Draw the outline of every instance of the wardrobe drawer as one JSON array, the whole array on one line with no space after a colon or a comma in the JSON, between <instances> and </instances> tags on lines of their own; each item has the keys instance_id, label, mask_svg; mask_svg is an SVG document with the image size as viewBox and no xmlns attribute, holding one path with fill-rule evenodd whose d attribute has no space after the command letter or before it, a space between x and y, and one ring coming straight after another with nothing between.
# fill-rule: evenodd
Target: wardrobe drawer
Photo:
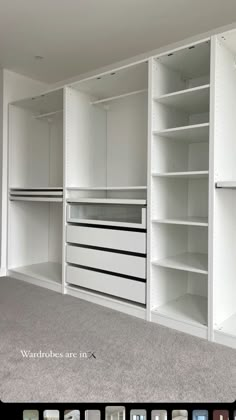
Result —
<instances>
[{"instance_id":1,"label":"wardrobe drawer","mask_svg":"<svg viewBox=\"0 0 236 420\"><path fill-rule=\"evenodd\" d=\"M144 282L132 280L125 278L102 273L68 265L66 271L66 279L67 283L86 288L111 295L121 298L144 304L146 303L146 285Z\"/></svg>"},{"instance_id":2,"label":"wardrobe drawer","mask_svg":"<svg viewBox=\"0 0 236 420\"><path fill-rule=\"evenodd\" d=\"M137 253L146 254L146 234L143 232L135 232L131 231L119 230L100 228L86 227L81 226L67 225L67 242L80 244L83 245L88 245L96 247L109 248Z\"/></svg>"},{"instance_id":3,"label":"wardrobe drawer","mask_svg":"<svg viewBox=\"0 0 236 420\"><path fill-rule=\"evenodd\" d=\"M122 274L123 275L131 276L141 278L146 278L146 258L122 254L115 252L104 251L80 247L71 245L67 245L67 262L88 267Z\"/></svg>"}]
</instances>

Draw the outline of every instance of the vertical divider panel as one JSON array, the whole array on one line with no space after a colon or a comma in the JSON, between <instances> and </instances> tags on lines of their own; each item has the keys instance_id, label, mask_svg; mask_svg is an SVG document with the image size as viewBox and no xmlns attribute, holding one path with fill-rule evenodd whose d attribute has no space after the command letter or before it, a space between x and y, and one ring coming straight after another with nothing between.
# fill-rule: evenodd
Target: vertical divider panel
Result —
<instances>
[{"instance_id":1,"label":"vertical divider panel","mask_svg":"<svg viewBox=\"0 0 236 420\"><path fill-rule=\"evenodd\" d=\"M210 122L209 137L209 178L208 213L208 340L213 341L213 307L214 267L214 263L213 263L215 235L214 228L214 218L215 196L215 147L214 143L215 141L215 137L216 97L215 87L216 71L216 38L214 35L211 39L210 60L210 113L209 118Z\"/></svg>"},{"instance_id":2,"label":"vertical divider panel","mask_svg":"<svg viewBox=\"0 0 236 420\"><path fill-rule=\"evenodd\" d=\"M63 93L63 200L62 207L63 205L62 216L62 293L65 294L66 292L66 230L67 208L67 189L66 191L67 183L67 164L68 166L67 157L67 150L68 132L70 124L70 120L69 97L68 99L69 93L69 88L64 86Z\"/></svg>"},{"instance_id":3,"label":"vertical divider panel","mask_svg":"<svg viewBox=\"0 0 236 420\"><path fill-rule=\"evenodd\" d=\"M151 304L152 282L151 255L152 245L152 224L151 220L152 216L152 174L151 176L152 170L152 121L153 105L152 101L153 87L153 58L150 58L148 62L148 142L147 165L147 276L146 291L147 297L146 312L147 320L150 321L151 319Z\"/></svg>"}]
</instances>

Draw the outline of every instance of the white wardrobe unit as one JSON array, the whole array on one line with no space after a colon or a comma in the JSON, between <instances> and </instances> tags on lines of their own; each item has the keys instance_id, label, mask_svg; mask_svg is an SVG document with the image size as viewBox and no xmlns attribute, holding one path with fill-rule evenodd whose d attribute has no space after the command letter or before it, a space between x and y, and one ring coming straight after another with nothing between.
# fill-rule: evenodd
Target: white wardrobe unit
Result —
<instances>
[{"instance_id":1,"label":"white wardrobe unit","mask_svg":"<svg viewBox=\"0 0 236 420\"><path fill-rule=\"evenodd\" d=\"M236 101L236 30L225 34L212 37L121 68L85 79L38 97L19 101L11 105L9 111L9 183L8 226L8 271L15 277L143 318L171 328L234 347L236 347L236 167L235 117Z\"/></svg>"},{"instance_id":2,"label":"white wardrobe unit","mask_svg":"<svg viewBox=\"0 0 236 420\"><path fill-rule=\"evenodd\" d=\"M61 291L62 283L62 251L63 209L63 89L33 98L22 100L10 105L9 112L9 193L8 216L8 266L9 274L25 280L33 281L37 284L42 285L57 291Z\"/></svg>"},{"instance_id":3,"label":"white wardrobe unit","mask_svg":"<svg viewBox=\"0 0 236 420\"><path fill-rule=\"evenodd\" d=\"M66 277L65 290L69 293L113 307L121 308L125 311L137 311L145 318L146 292L146 211L147 179L147 128L148 102L147 98L148 82L148 62L138 64L74 84L66 90L66 211L67 217L66 238L67 242L66 257Z\"/></svg>"},{"instance_id":4,"label":"white wardrobe unit","mask_svg":"<svg viewBox=\"0 0 236 420\"><path fill-rule=\"evenodd\" d=\"M150 277L150 300L151 320L167 326L207 338L208 314L208 204L209 182L209 119L210 77L210 39L152 59L150 72L151 84L150 89L151 93L150 154L150 255L151 262Z\"/></svg>"}]
</instances>

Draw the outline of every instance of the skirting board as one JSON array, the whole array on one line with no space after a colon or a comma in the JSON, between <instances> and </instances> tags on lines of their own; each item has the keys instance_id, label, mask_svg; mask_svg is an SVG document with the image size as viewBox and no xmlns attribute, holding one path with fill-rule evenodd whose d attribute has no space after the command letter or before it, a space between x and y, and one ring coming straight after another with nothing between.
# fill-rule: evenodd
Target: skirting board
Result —
<instances>
[{"instance_id":1,"label":"skirting board","mask_svg":"<svg viewBox=\"0 0 236 420\"><path fill-rule=\"evenodd\" d=\"M236 349L236 336L233 336L225 333L221 331L215 331L214 334L214 342L220 344L224 345L225 346L231 347L235 349Z\"/></svg>"},{"instance_id":2,"label":"skirting board","mask_svg":"<svg viewBox=\"0 0 236 420\"><path fill-rule=\"evenodd\" d=\"M65 293L72 296L85 300L89 302L93 303L121 312L146 320L146 309L129 303L120 301L116 299L111 298L107 296L98 295L98 294L85 290L75 288L72 286L67 285L65 289Z\"/></svg>"},{"instance_id":3,"label":"skirting board","mask_svg":"<svg viewBox=\"0 0 236 420\"><path fill-rule=\"evenodd\" d=\"M8 270L7 275L10 277L12 277L25 282L33 284L37 286L46 288L53 291L61 293L62 291L62 285L49 281L38 279L36 277L28 276L24 274L19 273L16 271L12 270Z\"/></svg>"},{"instance_id":4,"label":"skirting board","mask_svg":"<svg viewBox=\"0 0 236 420\"><path fill-rule=\"evenodd\" d=\"M163 326L183 332L200 338L207 339L208 337L208 328L204 326L198 326L193 324L187 323L177 320L172 319L167 316L159 314L151 313L151 321Z\"/></svg>"},{"instance_id":5,"label":"skirting board","mask_svg":"<svg viewBox=\"0 0 236 420\"><path fill-rule=\"evenodd\" d=\"M3 277L7 276L7 269L5 268L1 268L0 271L0 277Z\"/></svg>"}]
</instances>

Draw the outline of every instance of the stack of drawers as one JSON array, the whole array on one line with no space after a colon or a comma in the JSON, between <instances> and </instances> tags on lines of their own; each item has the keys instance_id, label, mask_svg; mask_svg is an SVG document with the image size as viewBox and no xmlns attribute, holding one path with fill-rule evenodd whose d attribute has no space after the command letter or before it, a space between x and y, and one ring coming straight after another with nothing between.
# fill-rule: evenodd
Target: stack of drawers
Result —
<instances>
[{"instance_id":1,"label":"stack of drawers","mask_svg":"<svg viewBox=\"0 0 236 420\"><path fill-rule=\"evenodd\" d=\"M146 304L146 230L135 230L116 227L105 226L81 225L67 224L67 283L116 297L143 304Z\"/></svg>"}]
</instances>

